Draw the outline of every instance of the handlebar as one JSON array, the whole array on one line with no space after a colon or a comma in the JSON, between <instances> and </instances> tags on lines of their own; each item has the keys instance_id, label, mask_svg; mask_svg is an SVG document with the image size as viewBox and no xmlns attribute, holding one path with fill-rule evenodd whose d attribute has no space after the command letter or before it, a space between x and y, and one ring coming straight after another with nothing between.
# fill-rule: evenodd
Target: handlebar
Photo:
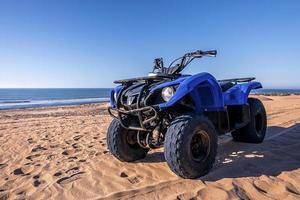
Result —
<instances>
[{"instance_id":1,"label":"handlebar","mask_svg":"<svg viewBox=\"0 0 300 200\"><path fill-rule=\"evenodd\" d=\"M178 58L171 62L169 66L167 68L163 66L163 62L162 58L156 59L155 58L154 65L155 63L154 67L153 72L158 71L162 73L171 74L177 74L181 72L190 62L196 58L200 58L204 56L212 57L216 57L217 53L217 51L215 50L203 51L199 50L197 51L184 54L184 56ZM181 62L174 65L173 64L179 61Z\"/></svg>"}]
</instances>

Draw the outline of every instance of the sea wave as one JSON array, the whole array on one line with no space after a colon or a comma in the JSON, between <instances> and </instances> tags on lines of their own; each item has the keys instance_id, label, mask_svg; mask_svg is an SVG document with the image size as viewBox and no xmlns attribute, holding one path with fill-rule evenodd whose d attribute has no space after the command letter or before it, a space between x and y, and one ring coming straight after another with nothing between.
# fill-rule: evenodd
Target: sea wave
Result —
<instances>
[{"instance_id":1,"label":"sea wave","mask_svg":"<svg viewBox=\"0 0 300 200\"><path fill-rule=\"evenodd\" d=\"M7 104L22 103L28 103L32 101L29 100L0 100L0 104Z\"/></svg>"},{"instance_id":2,"label":"sea wave","mask_svg":"<svg viewBox=\"0 0 300 200\"><path fill-rule=\"evenodd\" d=\"M58 106L71 105L75 105L86 104L104 102L109 101L109 98L88 98L84 99L74 99L54 100L41 100L37 101L23 100L1 101L0 102L0 110L9 109L21 109L26 108L45 107Z\"/></svg>"}]
</instances>

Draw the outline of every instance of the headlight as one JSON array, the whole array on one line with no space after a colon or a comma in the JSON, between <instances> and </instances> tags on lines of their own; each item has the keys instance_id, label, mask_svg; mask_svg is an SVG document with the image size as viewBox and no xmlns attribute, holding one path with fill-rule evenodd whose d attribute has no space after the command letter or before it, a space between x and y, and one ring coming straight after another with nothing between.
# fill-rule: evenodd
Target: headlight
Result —
<instances>
[{"instance_id":1,"label":"headlight","mask_svg":"<svg viewBox=\"0 0 300 200\"><path fill-rule=\"evenodd\" d=\"M168 101L172 98L175 93L174 87L167 87L163 88L161 95L163 99L163 100L167 102Z\"/></svg>"}]
</instances>

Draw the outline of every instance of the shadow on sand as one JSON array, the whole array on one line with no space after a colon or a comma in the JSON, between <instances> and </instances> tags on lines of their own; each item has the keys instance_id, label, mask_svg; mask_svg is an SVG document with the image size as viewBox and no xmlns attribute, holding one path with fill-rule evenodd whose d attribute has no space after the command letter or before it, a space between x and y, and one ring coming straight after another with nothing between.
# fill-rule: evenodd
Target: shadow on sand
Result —
<instances>
[{"instance_id":1,"label":"shadow on sand","mask_svg":"<svg viewBox=\"0 0 300 200\"><path fill-rule=\"evenodd\" d=\"M207 181L215 181L224 178L231 178L267 175L277 176L284 171L290 171L300 168L300 124L296 124L287 128L275 126L268 127L267 134L264 142L260 144L254 144L235 142L231 140L219 145L218 150L218 154L215 165L208 175L201 177L200 180ZM149 154L145 159L138 161L145 163L165 162L163 151Z\"/></svg>"}]
</instances>

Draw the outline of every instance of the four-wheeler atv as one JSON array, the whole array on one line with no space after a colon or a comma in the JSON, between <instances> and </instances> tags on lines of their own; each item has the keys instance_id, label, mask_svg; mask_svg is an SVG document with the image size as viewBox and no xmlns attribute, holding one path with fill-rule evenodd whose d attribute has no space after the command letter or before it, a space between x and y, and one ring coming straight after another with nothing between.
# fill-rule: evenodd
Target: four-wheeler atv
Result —
<instances>
[{"instance_id":1,"label":"four-wheeler atv","mask_svg":"<svg viewBox=\"0 0 300 200\"><path fill-rule=\"evenodd\" d=\"M208 56L216 56L217 51L197 51L188 53L172 62L169 67L164 67L162 58L155 59L153 72L148 75L150 76L117 81L113 82L120 85L111 90L109 113L114 118L108 129L107 140L109 150L118 160L129 162L144 158L150 149L164 147L164 156L171 170L181 177L188 178L196 178L207 174L212 167L217 153L218 135L230 132L235 141L254 143L262 143L266 130L266 111L260 100L248 97L251 90L263 87L259 82L253 82L254 78L241 78L222 80L217 81L210 73L201 73L193 75L184 75L180 73L193 59Z\"/></svg>"}]
</instances>

